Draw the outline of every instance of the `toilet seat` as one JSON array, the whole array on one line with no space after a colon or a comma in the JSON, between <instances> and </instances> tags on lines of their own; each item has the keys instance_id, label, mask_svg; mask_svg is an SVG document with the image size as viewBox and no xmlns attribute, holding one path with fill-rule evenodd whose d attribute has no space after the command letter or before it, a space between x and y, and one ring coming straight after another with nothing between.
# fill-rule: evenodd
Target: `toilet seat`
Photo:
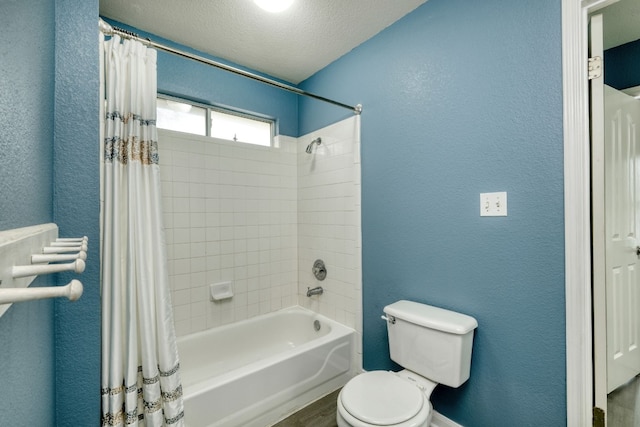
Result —
<instances>
[{"instance_id":1,"label":"toilet seat","mask_svg":"<svg viewBox=\"0 0 640 427\"><path fill-rule=\"evenodd\" d=\"M338 404L340 415L352 426L386 426L400 427L427 426L431 411L431 405L423 392L414 384L392 372L382 371L371 371L355 377L344 386L338 398Z\"/></svg>"}]
</instances>

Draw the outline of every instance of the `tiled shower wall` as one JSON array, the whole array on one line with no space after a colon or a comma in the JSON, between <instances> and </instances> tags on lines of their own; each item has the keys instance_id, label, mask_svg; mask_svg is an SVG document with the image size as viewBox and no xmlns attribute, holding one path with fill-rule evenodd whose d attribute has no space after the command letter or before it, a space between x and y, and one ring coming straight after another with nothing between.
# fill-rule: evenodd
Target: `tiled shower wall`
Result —
<instances>
[{"instance_id":1,"label":"tiled shower wall","mask_svg":"<svg viewBox=\"0 0 640 427\"><path fill-rule=\"evenodd\" d=\"M354 117L299 138L277 137L276 147L264 147L230 142L159 129L159 150L168 261L175 325L178 336L245 319L299 304L336 320L361 332L361 274L359 117ZM235 296L219 303L210 301L208 284L232 280ZM324 282L318 282L311 273L312 262L319 257L326 262L328 274ZM306 288L322 285L325 291L322 296L306 297ZM317 136L323 139L310 155L304 151L309 142Z\"/></svg>"},{"instance_id":2,"label":"tiled shower wall","mask_svg":"<svg viewBox=\"0 0 640 427\"><path fill-rule=\"evenodd\" d=\"M168 263L176 332L178 336L245 319L297 304L297 196L296 147L294 138L279 138L279 148L234 143L182 133L159 130L159 149ZM208 284L232 280L235 295L232 299L216 302L210 301Z\"/></svg>"},{"instance_id":3,"label":"tiled shower wall","mask_svg":"<svg viewBox=\"0 0 640 427\"><path fill-rule=\"evenodd\" d=\"M299 304L355 329L360 336L362 329L361 282L361 242L360 153L359 116L355 116L299 138L298 149L298 238ZM315 259L323 259L328 273L325 280L319 282L311 272ZM307 287L323 286L324 292L321 296L306 297ZM313 147L311 155L305 152L306 146L317 137L321 138L321 144Z\"/></svg>"}]
</instances>

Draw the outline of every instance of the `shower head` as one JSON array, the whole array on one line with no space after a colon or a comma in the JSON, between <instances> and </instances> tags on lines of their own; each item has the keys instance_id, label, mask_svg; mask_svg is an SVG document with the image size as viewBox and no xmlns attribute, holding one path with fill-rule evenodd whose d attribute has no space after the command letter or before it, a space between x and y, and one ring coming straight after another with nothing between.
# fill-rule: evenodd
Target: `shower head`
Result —
<instances>
[{"instance_id":1,"label":"shower head","mask_svg":"<svg viewBox=\"0 0 640 427\"><path fill-rule=\"evenodd\" d=\"M311 154L313 149L313 145L315 144L320 145L321 143L321 138L319 137L315 139L306 147L306 153Z\"/></svg>"}]
</instances>

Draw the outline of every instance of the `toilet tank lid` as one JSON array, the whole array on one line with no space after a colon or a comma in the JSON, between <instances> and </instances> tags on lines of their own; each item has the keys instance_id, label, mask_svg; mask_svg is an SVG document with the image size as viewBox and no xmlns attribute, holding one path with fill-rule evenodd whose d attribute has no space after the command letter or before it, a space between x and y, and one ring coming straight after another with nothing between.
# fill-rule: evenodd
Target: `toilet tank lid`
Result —
<instances>
[{"instance_id":1,"label":"toilet tank lid","mask_svg":"<svg viewBox=\"0 0 640 427\"><path fill-rule=\"evenodd\" d=\"M441 308L410 301L401 300L384 307L384 312L388 315L414 324L449 333L463 335L475 329L478 325L476 319L470 316Z\"/></svg>"}]
</instances>

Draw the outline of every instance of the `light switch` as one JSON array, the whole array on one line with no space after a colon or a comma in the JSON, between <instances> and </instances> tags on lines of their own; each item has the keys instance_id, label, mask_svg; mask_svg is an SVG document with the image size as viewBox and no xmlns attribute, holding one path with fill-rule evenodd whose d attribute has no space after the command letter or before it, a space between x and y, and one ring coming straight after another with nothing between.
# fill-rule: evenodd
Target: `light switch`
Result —
<instances>
[{"instance_id":1,"label":"light switch","mask_svg":"<svg viewBox=\"0 0 640 427\"><path fill-rule=\"evenodd\" d=\"M494 192L492 193L480 193L480 216L507 216L507 192Z\"/></svg>"}]
</instances>

